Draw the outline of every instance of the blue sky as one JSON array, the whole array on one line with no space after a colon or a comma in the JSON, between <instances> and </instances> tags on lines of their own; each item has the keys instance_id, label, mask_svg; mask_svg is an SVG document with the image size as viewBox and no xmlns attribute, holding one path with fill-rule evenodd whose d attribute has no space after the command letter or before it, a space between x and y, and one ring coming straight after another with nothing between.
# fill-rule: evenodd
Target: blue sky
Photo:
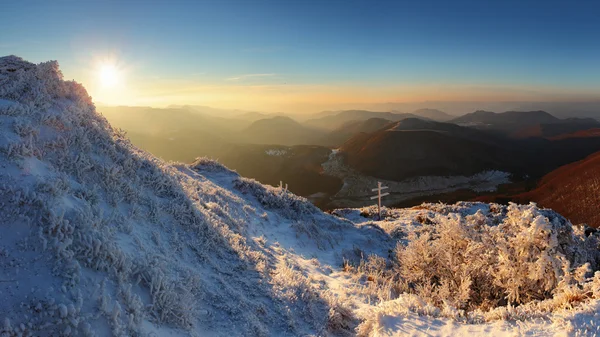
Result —
<instances>
[{"instance_id":1,"label":"blue sky","mask_svg":"<svg viewBox=\"0 0 600 337\"><path fill-rule=\"evenodd\" d=\"M373 94L370 100L405 100L426 98L436 99L435 93L447 87L458 93L456 99L468 99L469 90L514 90L543 92L547 95L560 94L591 96L600 89L600 1L330 1L212 0L159 2L149 1L15 1L4 4L0 16L0 54L15 54L34 62L57 59L65 75L93 87L92 60L109 54L126 70L131 95L164 94L165 100L177 100L177 96L159 88L178 88L177 92L193 92L194 88L210 88L211 95L226 100L228 88L235 86L230 95L233 101L242 90L241 86L271 86L271 90L293 99L313 93L335 93L333 101L355 96L352 92L364 87L371 92L381 89L385 94ZM284 84L299 90L295 97L292 89L280 89ZM353 88L345 94L341 88ZM221 94L211 93L219 88Z\"/></svg>"}]
</instances>

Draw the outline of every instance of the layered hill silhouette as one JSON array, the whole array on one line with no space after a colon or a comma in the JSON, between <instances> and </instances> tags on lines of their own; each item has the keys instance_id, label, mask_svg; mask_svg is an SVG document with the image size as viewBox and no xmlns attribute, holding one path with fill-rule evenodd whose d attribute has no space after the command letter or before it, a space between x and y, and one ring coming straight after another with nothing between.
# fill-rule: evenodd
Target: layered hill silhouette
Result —
<instances>
[{"instance_id":1,"label":"layered hill silhouette","mask_svg":"<svg viewBox=\"0 0 600 337\"><path fill-rule=\"evenodd\" d=\"M315 144L316 140L325 133L320 130L302 125L291 118L283 116L278 116L271 118L258 120L254 122L244 130L240 131L238 139L242 142L248 143L263 144L294 145L301 145Z\"/></svg>"},{"instance_id":2,"label":"layered hill silhouette","mask_svg":"<svg viewBox=\"0 0 600 337\"><path fill-rule=\"evenodd\" d=\"M320 145L338 146L354 136L361 133L371 133L381 129L393 123L392 121L381 118L372 118L365 120L355 120L345 123L340 127L332 131L321 137L318 142Z\"/></svg>"},{"instance_id":3,"label":"layered hill silhouette","mask_svg":"<svg viewBox=\"0 0 600 337\"><path fill-rule=\"evenodd\" d=\"M186 107L161 109L146 107L134 107L120 106L118 107L103 107L97 108L111 123L115 127L125 130L129 138L135 144L166 160L174 160L188 162L199 156L205 156L218 157L235 140L231 138L252 123L248 121L218 117L201 113Z\"/></svg>"},{"instance_id":4,"label":"layered hill silhouette","mask_svg":"<svg viewBox=\"0 0 600 337\"><path fill-rule=\"evenodd\" d=\"M449 123L444 123L414 119L406 119L379 131L359 134L348 140L341 148L341 152L350 166L367 175L396 181L412 177L427 175L468 175L490 169L507 171L520 176L539 177L562 165L578 160L600 149L600 137L571 137L552 140L541 138L535 138L519 140L510 139L502 135Z\"/></svg>"},{"instance_id":5,"label":"layered hill silhouette","mask_svg":"<svg viewBox=\"0 0 600 337\"><path fill-rule=\"evenodd\" d=\"M544 111L509 111L501 113L480 110L450 120L450 122L459 125L500 132L516 138L541 137L551 137L566 133L570 133L600 126L599 122L591 118L572 118L560 119Z\"/></svg>"},{"instance_id":6,"label":"layered hill silhouette","mask_svg":"<svg viewBox=\"0 0 600 337\"><path fill-rule=\"evenodd\" d=\"M257 112L245 112L247 113L242 113L234 116L239 119L248 120L254 122L262 119L266 119L272 117L274 117L268 114Z\"/></svg>"},{"instance_id":7,"label":"layered hill silhouette","mask_svg":"<svg viewBox=\"0 0 600 337\"><path fill-rule=\"evenodd\" d=\"M363 110L344 110L346 111L334 112L328 112L321 117L307 120L304 124L311 127L332 130L334 130L341 127L348 122L366 120L373 118L383 119L393 121L398 121L407 118L423 118L413 114L407 113L379 112Z\"/></svg>"},{"instance_id":8,"label":"layered hill silhouette","mask_svg":"<svg viewBox=\"0 0 600 337\"><path fill-rule=\"evenodd\" d=\"M452 119L451 122L458 124L489 126L503 126L526 125L545 123L554 123L559 121L559 119L544 111L509 111L501 113L497 113L489 111L480 110Z\"/></svg>"},{"instance_id":9,"label":"layered hill silhouette","mask_svg":"<svg viewBox=\"0 0 600 337\"><path fill-rule=\"evenodd\" d=\"M457 117L436 109L422 108L423 109L418 109L414 111L413 112L414 115L432 120L441 122L445 122L453 119Z\"/></svg>"},{"instance_id":10,"label":"layered hill silhouette","mask_svg":"<svg viewBox=\"0 0 600 337\"><path fill-rule=\"evenodd\" d=\"M221 135L227 135L231 132L237 132L249 126L252 122L243 120L213 116L208 114L201 113L186 107L178 108L163 108L165 109L146 107L117 106L113 107L103 106L97 109L117 127L133 132L149 134L172 134L188 132L209 133L216 136Z\"/></svg>"}]
</instances>

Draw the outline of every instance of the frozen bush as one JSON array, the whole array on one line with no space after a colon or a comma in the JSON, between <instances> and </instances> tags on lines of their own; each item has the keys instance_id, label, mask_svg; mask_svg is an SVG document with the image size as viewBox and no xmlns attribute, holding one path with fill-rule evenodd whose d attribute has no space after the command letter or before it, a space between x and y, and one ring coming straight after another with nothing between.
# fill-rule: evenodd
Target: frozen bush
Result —
<instances>
[{"instance_id":1,"label":"frozen bush","mask_svg":"<svg viewBox=\"0 0 600 337\"><path fill-rule=\"evenodd\" d=\"M533 205L520 206L511 204L503 221L497 225L480 211L472 215L464 217L455 213L443 218L437 218L437 224L429 226L418 236L414 235L406 246L399 244L396 250L396 269L402 279L408 282L410 286L407 290L416 293L440 308L447 303L459 309L469 311L477 309L487 310L508 304L517 305L531 301L548 299L554 296L560 284L572 279L583 281L582 277L574 278L573 273L586 274L579 269L587 262L597 269L597 254L585 253L591 249L582 235L574 232L569 222L554 212L541 210Z\"/></svg>"},{"instance_id":2,"label":"frozen bush","mask_svg":"<svg viewBox=\"0 0 600 337\"><path fill-rule=\"evenodd\" d=\"M206 157L197 157L191 165L189 166L193 169L199 171L218 172L222 172L232 174L238 176L238 174L217 161Z\"/></svg>"}]
</instances>

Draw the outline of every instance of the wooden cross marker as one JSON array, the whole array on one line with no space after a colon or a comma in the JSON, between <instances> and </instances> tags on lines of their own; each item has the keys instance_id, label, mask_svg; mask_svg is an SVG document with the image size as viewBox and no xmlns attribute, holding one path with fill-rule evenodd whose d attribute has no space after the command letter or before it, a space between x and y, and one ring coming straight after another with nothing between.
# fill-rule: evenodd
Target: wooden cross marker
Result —
<instances>
[{"instance_id":1,"label":"wooden cross marker","mask_svg":"<svg viewBox=\"0 0 600 337\"><path fill-rule=\"evenodd\" d=\"M378 210L379 220L381 220L381 198L390 194L391 193L385 192L387 193L382 193L381 194L382 190L389 188L386 186L382 186L382 182L378 182L378 187L374 189L372 189L373 192L377 191L379 195L370 197L371 200L376 199L378 199Z\"/></svg>"}]
</instances>

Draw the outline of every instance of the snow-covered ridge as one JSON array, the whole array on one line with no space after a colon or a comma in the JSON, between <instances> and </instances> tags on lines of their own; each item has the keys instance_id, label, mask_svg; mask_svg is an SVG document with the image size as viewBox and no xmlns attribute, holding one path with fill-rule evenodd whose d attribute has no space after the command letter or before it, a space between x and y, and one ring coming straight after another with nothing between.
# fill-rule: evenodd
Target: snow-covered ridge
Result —
<instances>
[{"instance_id":1,"label":"snow-covered ridge","mask_svg":"<svg viewBox=\"0 0 600 337\"><path fill-rule=\"evenodd\" d=\"M97 112L84 88L75 82L63 81L56 61L34 65L15 57L0 58L0 99L12 102L0 107L0 198L3 232L0 240L2 271L0 315L8 332L15 333L56 335L60 334L89 335L127 335L155 333L170 330L201 335L296 335L326 330L329 312L334 304L316 297L310 287L292 287L273 279L277 268L291 268L289 264L282 265L250 232L276 226L300 237L318 222L321 230L339 232L312 239L305 237L306 245L315 247L341 236L341 229L352 225L319 212L306 200L245 179L215 163L201 160L191 166L167 164L134 147Z\"/></svg>"},{"instance_id":2,"label":"snow-covered ridge","mask_svg":"<svg viewBox=\"0 0 600 337\"><path fill-rule=\"evenodd\" d=\"M397 335L419 333L419 323L430 327L430 335L540 332L548 335L556 332L593 333L600 292L600 276L586 270L597 269L597 239L574 227L557 213L532 206L507 206L466 203L454 205L425 205L414 209L384 210L387 219L374 222L371 209L336 211L334 215L324 214L305 199L243 177L216 162L202 158L190 165L164 162L132 146L121 131L113 129L96 110L83 86L63 79L55 61L35 65L13 56L0 58L0 326L1 334L33 336L178 335L213 336L302 336ZM477 290L490 284L495 292L486 294Z\"/></svg>"}]
</instances>

